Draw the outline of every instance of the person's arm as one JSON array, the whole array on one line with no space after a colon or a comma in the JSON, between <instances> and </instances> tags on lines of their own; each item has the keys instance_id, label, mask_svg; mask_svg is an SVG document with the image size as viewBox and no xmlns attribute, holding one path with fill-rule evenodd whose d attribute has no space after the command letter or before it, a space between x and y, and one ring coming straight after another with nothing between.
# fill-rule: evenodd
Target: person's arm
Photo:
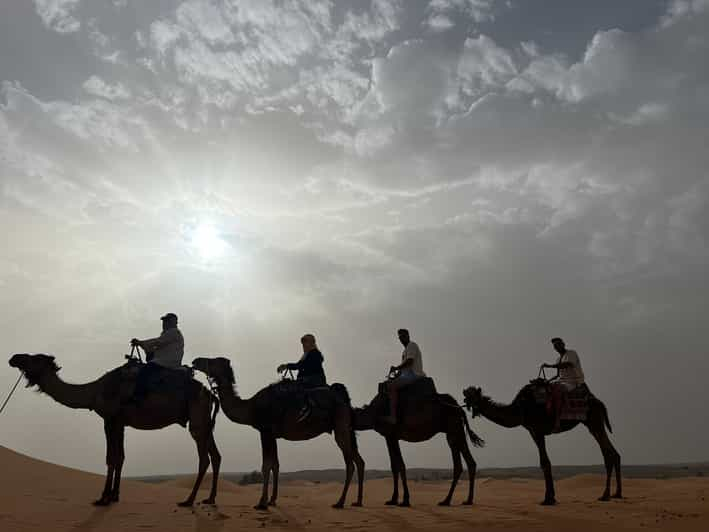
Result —
<instances>
[{"instance_id":1,"label":"person's arm","mask_svg":"<svg viewBox=\"0 0 709 532\"><path fill-rule=\"evenodd\" d=\"M304 355L298 362L280 364L277 368L277 373L281 373L288 370L293 371L297 370L298 371L302 370L303 365L305 357Z\"/></svg>"},{"instance_id":2,"label":"person's arm","mask_svg":"<svg viewBox=\"0 0 709 532\"><path fill-rule=\"evenodd\" d=\"M542 367L547 368L551 368L559 370L560 369L566 369L574 366L574 364L570 362L562 362L560 363L550 364L546 363L542 364Z\"/></svg>"},{"instance_id":3,"label":"person's arm","mask_svg":"<svg viewBox=\"0 0 709 532\"><path fill-rule=\"evenodd\" d=\"M140 340L135 338L131 340L131 345L138 346L142 348L147 351L153 351L163 345L162 337L150 338L152 339Z\"/></svg>"},{"instance_id":4,"label":"person's arm","mask_svg":"<svg viewBox=\"0 0 709 532\"><path fill-rule=\"evenodd\" d=\"M394 366L395 371L400 371L410 367L412 366L414 362L413 358L406 358L400 365L396 366Z\"/></svg>"}]
</instances>

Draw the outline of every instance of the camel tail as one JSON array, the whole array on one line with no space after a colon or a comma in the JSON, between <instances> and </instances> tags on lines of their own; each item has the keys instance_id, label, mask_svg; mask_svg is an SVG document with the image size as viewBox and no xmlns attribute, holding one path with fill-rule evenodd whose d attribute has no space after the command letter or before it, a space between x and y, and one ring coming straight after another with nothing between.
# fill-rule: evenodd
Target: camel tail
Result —
<instances>
[{"instance_id":1,"label":"camel tail","mask_svg":"<svg viewBox=\"0 0 709 532\"><path fill-rule=\"evenodd\" d=\"M352 449L357 450L358 448L356 436L356 432L354 427L355 413L351 403L351 399L347 389L342 383L333 383L330 387L337 397L349 408L351 421L350 426L351 427L350 434Z\"/></svg>"},{"instance_id":2,"label":"camel tail","mask_svg":"<svg viewBox=\"0 0 709 532\"><path fill-rule=\"evenodd\" d=\"M464 410L461 407L461 414L464 421L465 427L469 437L474 447L482 448L485 444L484 440L477 435L470 427L468 418Z\"/></svg>"},{"instance_id":3,"label":"camel tail","mask_svg":"<svg viewBox=\"0 0 709 532\"><path fill-rule=\"evenodd\" d=\"M602 408L603 413L603 417L605 425L609 432L612 433L613 431L610 423L608 414L607 409L605 405L602 401L598 400Z\"/></svg>"},{"instance_id":4,"label":"camel tail","mask_svg":"<svg viewBox=\"0 0 709 532\"><path fill-rule=\"evenodd\" d=\"M467 415L465 411L457 402L453 397L447 394L439 395L440 405L457 410L463 421L467 433L474 447L484 447L485 443L483 439L481 438L471 429Z\"/></svg>"},{"instance_id":5,"label":"camel tail","mask_svg":"<svg viewBox=\"0 0 709 532\"><path fill-rule=\"evenodd\" d=\"M216 422L216 418L218 413L220 409L220 403L219 399L215 396L213 396L214 408L211 418L211 428L214 429Z\"/></svg>"}]
</instances>

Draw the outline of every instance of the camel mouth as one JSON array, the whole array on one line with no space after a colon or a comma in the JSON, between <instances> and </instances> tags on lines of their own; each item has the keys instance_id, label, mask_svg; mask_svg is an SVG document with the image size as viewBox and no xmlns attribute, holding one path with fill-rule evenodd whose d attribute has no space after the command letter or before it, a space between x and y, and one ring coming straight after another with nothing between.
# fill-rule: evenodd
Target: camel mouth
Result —
<instances>
[{"instance_id":1,"label":"camel mouth","mask_svg":"<svg viewBox=\"0 0 709 532\"><path fill-rule=\"evenodd\" d=\"M464 399L463 404L464 407L474 413L474 408L476 401L476 395L479 394L479 390L473 387L468 387L463 392Z\"/></svg>"},{"instance_id":2,"label":"camel mouth","mask_svg":"<svg viewBox=\"0 0 709 532\"><path fill-rule=\"evenodd\" d=\"M29 356L30 355L24 354L14 354L10 359L8 363L10 367L16 368L22 370L25 363Z\"/></svg>"}]
</instances>

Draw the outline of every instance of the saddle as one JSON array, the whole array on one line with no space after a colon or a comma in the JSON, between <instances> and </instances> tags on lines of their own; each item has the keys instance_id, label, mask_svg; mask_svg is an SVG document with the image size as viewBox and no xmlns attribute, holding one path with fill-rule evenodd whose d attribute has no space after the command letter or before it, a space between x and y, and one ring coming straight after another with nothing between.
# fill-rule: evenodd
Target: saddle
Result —
<instances>
[{"instance_id":1,"label":"saddle","mask_svg":"<svg viewBox=\"0 0 709 532\"><path fill-rule=\"evenodd\" d=\"M288 411L296 410L298 412L305 413L305 419L314 415L331 416L333 402L339 399L331 386L326 384L313 385L299 380L285 378L266 387L270 397L268 412L263 413L276 425L282 423Z\"/></svg>"},{"instance_id":2,"label":"saddle","mask_svg":"<svg viewBox=\"0 0 709 532\"><path fill-rule=\"evenodd\" d=\"M438 394L433 379L429 377L421 377L415 381L399 389L399 395L396 418L401 419L407 410L420 410L421 404L431 400L437 398ZM387 388L388 380L379 384L378 389L378 394L388 400L382 401L382 406L378 416L385 416L389 414L389 409L388 390Z\"/></svg>"},{"instance_id":3,"label":"saddle","mask_svg":"<svg viewBox=\"0 0 709 532\"><path fill-rule=\"evenodd\" d=\"M568 420L585 421L587 414L589 401L593 396L585 383L570 391L563 391L563 397L561 409L559 416L559 420ZM530 381L528 387L536 404L545 406L550 413L552 409L552 388L555 384L542 378L537 378Z\"/></svg>"},{"instance_id":4,"label":"saddle","mask_svg":"<svg viewBox=\"0 0 709 532\"><path fill-rule=\"evenodd\" d=\"M178 369L168 368L153 365L158 370L152 372L147 378L147 387L150 392L183 393L188 400L193 378L193 368L184 365ZM127 402L132 399L139 373L146 365L138 360L130 360L125 364L108 374L112 376L107 392L114 397L119 396L122 402Z\"/></svg>"},{"instance_id":5,"label":"saddle","mask_svg":"<svg viewBox=\"0 0 709 532\"><path fill-rule=\"evenodd\" d=\"M417 397L417 398L433 396L437 395L437 391L433 379L429 377L422 377L399 389L399 394L400 400L404 400L405 397ZM388 385L389 381L385 381L378 384L378 393L385 396L388 396Z\"/></svg>"}]
</instances>

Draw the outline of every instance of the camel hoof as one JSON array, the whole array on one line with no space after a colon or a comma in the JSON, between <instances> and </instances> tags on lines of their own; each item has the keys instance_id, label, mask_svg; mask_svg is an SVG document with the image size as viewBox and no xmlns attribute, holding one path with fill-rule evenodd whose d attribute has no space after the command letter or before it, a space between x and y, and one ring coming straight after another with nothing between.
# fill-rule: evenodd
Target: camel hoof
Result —
<instances>
[{"instance_id":1,"label":"camel hoof","mask_svg":"<svg viewBox=\"0 0 709 532\"><path fill-rule=\"evenodd\" d=\"M207 498L202 501L202 504L211 505L215 505L215 498Z\"/></svg>"},{"instance_id":2,"label":"camel hoof","mask_svg":"<svg viewBox=\"0 0 709 532\"><path fill-rule=\"evenodd\" d=\"M344 503L342 502L338 502L334 504L333 503L332 508L338 509L342 509L344 507Z\"/></svg>"},{"instance_id":3,"label":"camel hoof","mask_svg":"<svg viewBox=\"0 0 709 532\"><path fill-rule=\"evenodd\" d=\"M409 507L411 506L409 501L407 500L402 502L397 506L402 507Z\"/></svg>"},{"instance_id":4,"label":"camel hoof","mask_svg":"<svg viewBox=\"0 0 709 532\"><path fill-rule=\"evenodd\" d=\"M178 508L179 507L192 507L193 505L193 501L187 500L177 503Z\"/></svg>"},{"instance_id":5,"label":"camel hoof","mask_svg":"<svg viewBox=\"0 0 709 532\"><path fill-rule=\"evenodd\" d=\"M613 499L620 499L618 500L625 498L622 495L622 494L617 493L612 496Z\"/></svg>"},{"instance_id":6,"label":"camel hoof","mask_svg":"<svg viewBox=\"0 0 709 532\"><path fill-rule=\"evenodd\" d=\"M607 494L605 494L598 498L598 501L605 502L610 501L610 496Z\"/></svg>"},{"instance_id":7,"label":"camel hoof","mask_svg":"<svg viewBox=\"0 0 709 532\"><path fill-rule=\"evenodd\" d=\"M443 500L438 503L438 506L450 506L450 501L448 500Z\"/></svg>"},{"instance_id":8,"label":"camel hoof","mask_svg":"<svg viewBox=\"0 0 709 532\"><path fill-rule=\"evenodd\" d=\"M356 502L354 502L350 505L353 507L363 507L363 503L360 501Z\"/></svg>"},{"instance_id":9,"label":"camel hoof","mask_svg":"<svg viewBox=\"0 0 709 532\"><path fill-rule=\"evenodd\" d=\"M473 505L473 501L471 500L466 500L460 504L467 506L471 506Z\"/></svg>"},{"instance_id":10,"label":"camel hoof","mask_svg":"<svg viewBox=\"0 0 709 532\"><path fill-rule=\"evenodd\" d=\"M385 505L390 506L397 506L398 504L398 500L394 499L392 499L385 502Z\"/></svg>"},{"instance_id":11,"label":"camel hoof","mask_svg":"<svg viewBox=\"0 0 709 532\"><path fill-rule=\"evenodd\" d=\"M255 511L256 510L263 511L268 511L268 507L267 505L263 503L260 503L254 506Z\"/></svg>"},{"instance_id":12,"label":"camel hoof","mask_svg":"<svg viewBox=\"0 0 709 532\"><path fill-rule=\"evenodd\" d=\"M273 507L277 506L276 500L271 500L268 502L268 506L273 506Z\"/></svg>"},{"instance_id":13,"label":"camel hoof","mask_svg":"<svg viewBox=\"0 0 709 532\"><path fill-rule=\"evenodd\" d=\"M105 497L101 497L103 498L96 500L91 503L95 506L100 506L98 507L105 506L109 506L111 503L110 499Z\"/></svg>"},{"instance_id":14,"label":"camel hoof","mask_svg":"<svg viewBox=\"0 0 709 532\"><path fill-rule=\"evenodd\" d=\"M540 505L545 506L553 506L557 504L557 501L554 499L546 499L540 503Z\"/></svg>"}]
</instances>

